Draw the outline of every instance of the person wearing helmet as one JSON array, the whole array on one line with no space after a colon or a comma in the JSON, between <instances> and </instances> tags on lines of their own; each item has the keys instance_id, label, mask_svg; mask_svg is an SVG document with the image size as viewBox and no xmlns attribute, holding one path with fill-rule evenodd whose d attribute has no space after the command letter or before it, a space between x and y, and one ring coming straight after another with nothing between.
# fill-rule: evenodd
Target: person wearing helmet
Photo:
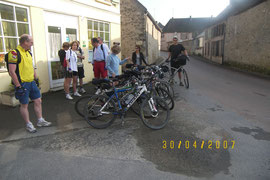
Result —
<instances>
[{"instance_id":1,"label":"person wearing helmet","mask_svg":"<svg viewBox=\"0 0 270 180\"><path fill-rule=\"evenodd\" d=\"M175 35L173 38L173 44L169 47L169 51L167 60L169 60L170 57L171 59L171 67L173 67L177 69L178 68L174 62L176 62L173 60L176 60L179 54L180 55L183 51L184 53L188 58L187 50L186 52L186 50L182 44L179 44L178 39L177 35L176 37ZM183 84L181 80L181 70L179 70L178 73L178 75L180 83L180 84L178 85L183 86ZM174 70L172 69L172 73L175 73L173 72Z\"/></svg>"}]
</instances>

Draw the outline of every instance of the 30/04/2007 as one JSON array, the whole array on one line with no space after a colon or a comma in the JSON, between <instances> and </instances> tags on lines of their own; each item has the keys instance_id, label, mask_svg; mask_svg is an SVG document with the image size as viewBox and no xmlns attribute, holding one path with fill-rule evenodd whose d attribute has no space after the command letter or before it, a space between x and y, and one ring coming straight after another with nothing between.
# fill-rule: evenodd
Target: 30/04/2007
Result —
<instances>
[{"instance_id":1,"label":"30/04/2007","mask_svg":"<svg viewBox=\"0 0 270 180\"><path fill-rule=\"evenodd\" d=\"M190 148L197 149L227 149L229 148L234 149L235 145L235 141L233 140L228 141L226 140L222 141L216 140L218 141L210 141L212 140L204 141L205 140L199 141L191 141L187 140L183 141L176 141L172 140L168 141L164 140L162 142L163 146L161 147L164 149L182 149L180 148L188 149L192 149Z\"/></svg>"}]
</instances>

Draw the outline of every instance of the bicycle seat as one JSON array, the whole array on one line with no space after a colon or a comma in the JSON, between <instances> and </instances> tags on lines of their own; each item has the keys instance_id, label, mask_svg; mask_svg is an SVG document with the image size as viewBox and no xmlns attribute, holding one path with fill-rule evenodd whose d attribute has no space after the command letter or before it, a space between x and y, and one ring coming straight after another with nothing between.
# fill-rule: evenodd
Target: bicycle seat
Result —
<instances>
[{"instance_id":1,"label":"bicycle seat","mask_svg":"<svg viewBox=\"0 0 270 180\"><path fill-rule=\"evenodd\" d=\"M130 68L134 67L134 64L126 64L126 68Z\"/></svg>"},{"instance_id":2,"label":"bicycle seat","mask_svg":"<svg viewBox=\"0 0 270 180\"><path fill-rule=\"evenodd\" d=\"M145 69L147 67L139 65L137 67L139 71Z\"/></svg>"},{"instance_id":3,"label":"bicycle seat","mask_svg":"<svg viewBox=\"0 0 270 180\"><path fill-rule=\"evenodd\" d=\"M142 73L138 71L134 71L128 70L124 72L124 74L130 76L134 76L139 77L141 74Z\"/></svg>"},{"instance_id":4,"label":"bicycle seat","mask_svg":"<svg viewBox=\"0 0 270 180\"><path fill-rule=\"evenodd\" d=\"M93 85L99 85L103 83L110 83L110 80L108 79L93 79L92 82Z\"/></svg>"}]
</instances>

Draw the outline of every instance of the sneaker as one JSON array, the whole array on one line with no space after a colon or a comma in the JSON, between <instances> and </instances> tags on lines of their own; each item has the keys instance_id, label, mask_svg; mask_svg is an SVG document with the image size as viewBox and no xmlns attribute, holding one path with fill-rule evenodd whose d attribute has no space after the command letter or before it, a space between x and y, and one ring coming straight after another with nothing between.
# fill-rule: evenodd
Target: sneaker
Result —
<instances>
[{"instance_id":1,"label":"sneaker","mask_svg":"<svg viewBox=\"0 0 270 180\"><path fill-rule=\"evenodd\" d=\"M184 85L181 81L179 85L181 86L185 86Z\"/></svg>"},{"instance_id":2,"label":"sneaker","mask_svg":"<svg viewBox=\"0 0 270 180\"><path fill-rule=\"evenodd\" d=\"M45 120L42 118L42 119L38 121L37 126L40 127L46 127L51 126L51 122L49 122Z\"/></svg>"},{"instance_id":3,"label":"sneaker","mask_svg":"<svg viewBox=\"0 0 270 180\"><path fill-rule=\"evenodd\" d=\"M83 88L82 88L80 89L80 93L84 93L82 94L86 93L85 89Z\"/></svg>"},{"instance_id":4,"label":"sneaker","mask_svg":"<svg viewBox=\"0 0 270 180\"><path fill-rule=\"evenodd\" d=\"M26 126L26 130L31 133L33 133L37 132L36 128L34 127L32 123L28 123Z\"/></svg>"},{"instance_id":5,"label":"sneaker","mask_svg":"<svg viewBox=\"0 0 270 180\"><path fill-rule=\"evenodd\" d=\"M70 94L66 94L66 99L72 100L73 99Z\"/></svg>"},{"instance_id":6,"label":"sneaker","mask_svg":"<svg viewBox=\"0 0 270 180\"><path fill-rule=\"evenodd\" d=\"M72 95L80 97L81 96L77 91Z\"/></svg>"}]
</instances>

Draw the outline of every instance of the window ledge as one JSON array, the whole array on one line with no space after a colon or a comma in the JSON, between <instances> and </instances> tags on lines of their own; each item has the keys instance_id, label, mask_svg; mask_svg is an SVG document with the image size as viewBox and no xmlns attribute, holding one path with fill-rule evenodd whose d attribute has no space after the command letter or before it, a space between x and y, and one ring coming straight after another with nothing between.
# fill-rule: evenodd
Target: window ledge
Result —
<instances>
[{"instance_id":1,"label":"window ledge","mask_svg":"<svg viewBox=\"0 0 270 180\"><path fill-rule=\"evenodd\" d=\"M2 68L4 69L0 69L0 73L7 73L8 72L6 68Z\"/></svg>"},{"instance_id":2,"label":"window ledge","mask_svg":"<svg viewBox=\"0 0 270 180\"><path fill-rule=\"evenodd\" d=\"M97 2L110 6L112 6L112 3L104 0L94 0Z\"/></svg>"}]
</instances>

